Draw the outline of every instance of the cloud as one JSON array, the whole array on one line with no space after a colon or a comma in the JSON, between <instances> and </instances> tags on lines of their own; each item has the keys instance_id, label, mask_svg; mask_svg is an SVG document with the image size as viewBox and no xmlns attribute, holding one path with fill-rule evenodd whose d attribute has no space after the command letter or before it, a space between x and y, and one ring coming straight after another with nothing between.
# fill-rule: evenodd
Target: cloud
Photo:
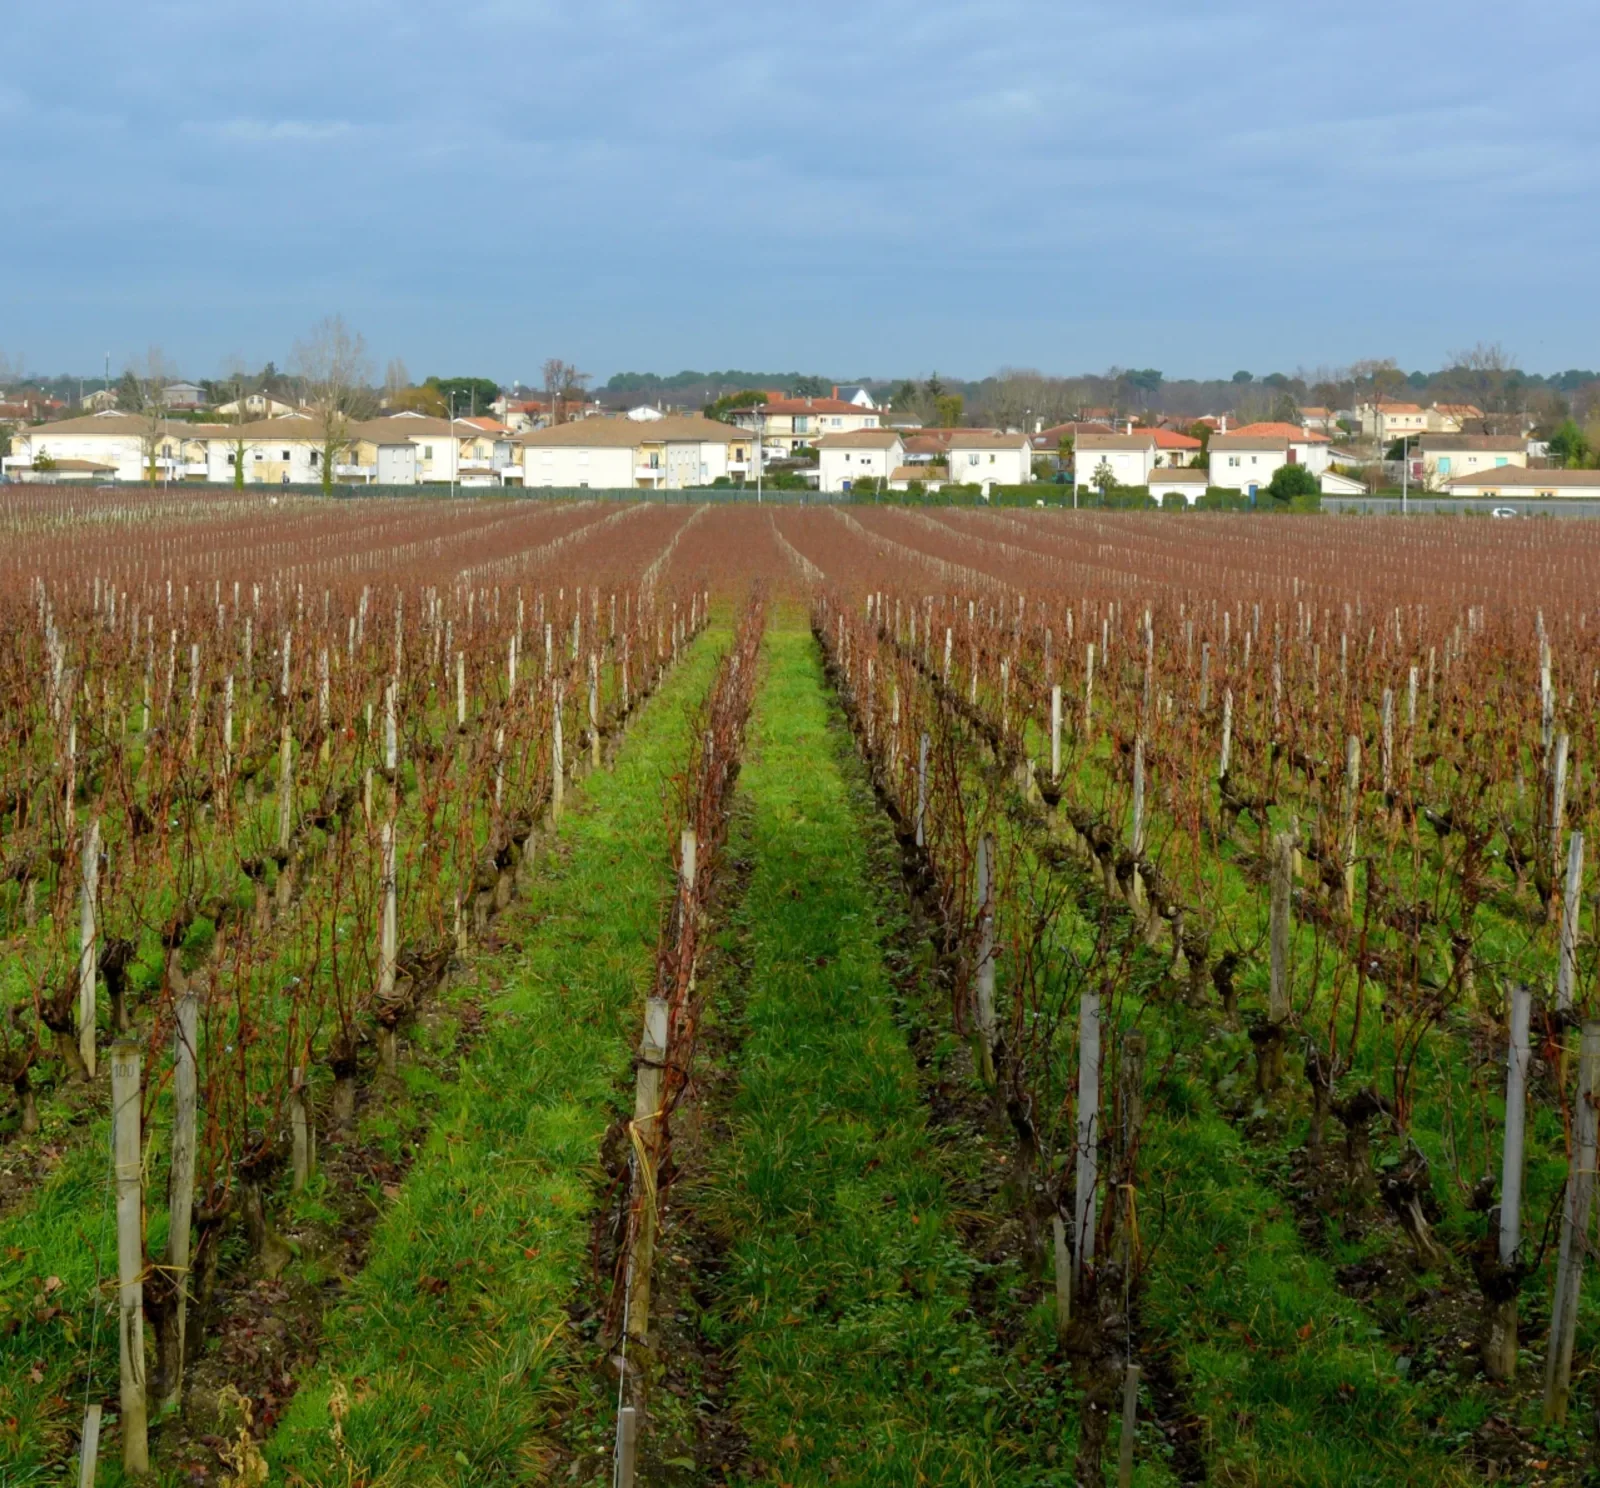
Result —
<instances>
[{"instance_id":1,"label":"cloud","mask_svg":"<svg viewBox=\"0 0 1600 1488\"><path fill-rule=\"evenodd\" d=\"M218 121L191 121L184 126L191 132L211 136L218 139L253 144L300 143L319 143L348 136L355 132L356 126L345 120L231 118Z\"/></svg>"}]
</instances>

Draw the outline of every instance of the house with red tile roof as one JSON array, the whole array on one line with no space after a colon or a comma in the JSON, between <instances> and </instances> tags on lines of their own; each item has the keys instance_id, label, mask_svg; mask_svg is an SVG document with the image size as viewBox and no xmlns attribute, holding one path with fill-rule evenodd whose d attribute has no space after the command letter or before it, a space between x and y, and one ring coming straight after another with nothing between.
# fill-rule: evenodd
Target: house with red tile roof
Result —
<instances>
[{"instance_id":1,"label":"house with red tile roof","mask_svg":"<svg viewBox=\"0 0 1600 1488\"><path fill-rule=\"evenodd\" d=\"M739 428L754 431L759 425L764 449L781 451L791 456L795 450L815 445L825 436L879 429L883 424L880 410L840 398L773 396L766 403L732 410L729 416Z\"/></svg>"}]
</instances>

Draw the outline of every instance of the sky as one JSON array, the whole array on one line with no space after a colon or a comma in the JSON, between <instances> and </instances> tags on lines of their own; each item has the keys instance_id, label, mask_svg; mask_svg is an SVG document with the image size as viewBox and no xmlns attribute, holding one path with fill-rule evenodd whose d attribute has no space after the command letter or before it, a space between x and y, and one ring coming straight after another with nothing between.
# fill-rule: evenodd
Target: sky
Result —
<instances>
[{"instance_id":1,"label":"sky","mask_svg":"<svg viewBox=\"0 0 1600 1488\"><path fill-rule=\"evenodd\" d=\"M395 356L413 373L536 380L543 359L561 356L602 380L615 371L732 368L855 376L983 376L1009 365L1065 374L1150 365L1172 378L1289 371L1392 355L1407 369L1442 366L1454 349L1497 340L1531 371L1600 363L1591 265L1600 216L1600 95L1589 72L1600 36L1594 0L1548 0L1534 25L1485 0L1074 3L1070 0L868 0L734 6L639 0L283 0L248 7L172 0L82 0L11 8L0 94L0 162L7 200L0 236L0 355L38 372L118 370L153 346L191 378L291 360L294 341L335 312L365 336L378 373Z\"/></svg>"}]
</instances>

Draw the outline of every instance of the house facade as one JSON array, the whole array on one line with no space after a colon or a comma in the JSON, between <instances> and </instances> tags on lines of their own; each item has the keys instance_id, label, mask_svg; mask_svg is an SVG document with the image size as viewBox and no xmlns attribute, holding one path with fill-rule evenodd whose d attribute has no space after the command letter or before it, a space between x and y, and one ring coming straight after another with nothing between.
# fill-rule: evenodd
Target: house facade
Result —
<instances>
[{"instance_id":1,"label":"house facade","mask_svg":"<svg viewBox=\"0 0 1600 1488\"><path fill-rule=\"evenodd\" d=\"M1600 499L1600 470L1548 469L1533 469L1510 464L1448 479L1442 484L1441 489L1447 495L1508 499L1571 498Z\"/></svg>"},{"instance_id":2,"label":"house facade","mask_svg":"<svg viewBox=\"0 0 1600 1488\"><path fill-rule=\"evenodd\" d=\"M819 490L825 493L843 493L863 479L888 481L896 470L905 465L905 446L898 432L885 429L862 429L825 435L815 443L819 464Z\"/></svg>"},{"instance_id":3,"label":"house facade","mask_svg":"<svg viewBox=\"0 0 1600 1488\"><path fill-rule=\"evenodd\" d=\"M741 478L749 472L752 437L748 431L696 415L668 415L658 420L638 421L623 417L597 417L530 432L516 437L522 455L524 488L677 489L709 485L720 478Z\"/></svg>"},{"instance_id":4,"label":"house facade","mask_svg":"<svg viewBox=\"0 0 1600 1488\"><path fill-rule=\"evenodd\" d=\"M1266 487L1279 467L1291 464L1304 464L1319 481L1328 468L1330 443L1327 437L1291 424L1270 422L1244 426L1232 433L1215 435L1209 442L1209 485L1252 494Z\"/></svg>"},{"instance_id":5,"label":"house facade","mask_svg":"<svg viewBox=\"0 0 1600 1488\"><path fill-rule=\"evenodd\" d=\"M1149 485L1151 473L1156 466L1157 446L1151 430L1128 434L1081 433L1076 436L1073 457L1074 486L1081 490L1095 488L1108 476L1117 486L1138 487Z\"/></svg>"},{"instance_id":6,"label":"house facade","mask_svg":"<svg viewBox=\"0 0 1600 1488\"><path fill-rule=\"evenodd\" d=\"M1414 474L1430 487L1441 486L1456 479L1508 467L1526 467L1528 458L1526 441L1516 436L1450 434L1428 434L1418 440L1413 468Z\"/></svg>"},{"instance_id":7,"label":"house facade","mask_svg":"<svg viewBox=\"0 0 1600 1488\"><path fill-rule=\"evenodd\" d=\"M752 432L759 426L764 448L791 456L795 450L815 445L828 435L878 429L882 423L879 410L837 398L773 398L765 404L732 410L730 416L737 427Z\"/></svg>"},{"instance_id":8,"label":"house facade","mask_svg":"<svg viewBox=\"0 0 1600 1488\"><path fill-rule=\"evenodd\" d=\"M1032 445L1030 437L1024 432L972 429L953 430L947 445L949 477L952 483L980 485L986 491L994 485L1010 486L1029 483L1032 479Z\"/></svg>"}]
</instances>

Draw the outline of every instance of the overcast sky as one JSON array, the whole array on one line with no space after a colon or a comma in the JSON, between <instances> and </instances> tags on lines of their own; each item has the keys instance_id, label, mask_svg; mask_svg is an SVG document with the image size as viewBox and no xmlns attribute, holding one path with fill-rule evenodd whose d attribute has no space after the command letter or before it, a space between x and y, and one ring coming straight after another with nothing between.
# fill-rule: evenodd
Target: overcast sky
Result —
<instances>
[{"instance_id":1,"label":"overcast sky","mask_svg":"<svg viewBox=\"0 0 1600 1488\"><path fill-rule=\"evenodd\" d=\"M82 0L8 8L0 116L6 204L0 238L0 352L39 371L115 369L153 343L192 377L276 358L320 315L339 311L365 335L377 362L401 355L412 372L532 378L547 355L595 372L733 367L859 375L983 375L1009 363L1065 373L1136 364L1179 376L1279 371L1381 355L1430 369L1461 345L1497 339L1532 371L1600 363L1592 276L1600 215L1595 0L1550 0L1532 20L1487 0L1357 0L1352 4L891 0L731 6L631 0L281 0L251 6L166 0Z\"/></svg>"}]
</instances>

